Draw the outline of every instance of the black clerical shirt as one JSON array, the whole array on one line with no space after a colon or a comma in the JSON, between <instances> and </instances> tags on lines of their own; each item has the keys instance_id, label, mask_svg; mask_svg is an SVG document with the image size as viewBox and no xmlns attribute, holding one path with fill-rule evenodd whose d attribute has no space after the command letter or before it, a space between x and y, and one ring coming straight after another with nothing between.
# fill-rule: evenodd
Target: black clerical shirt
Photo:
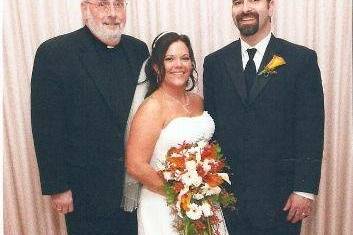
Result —
<instances>
[{"instance_id":1,"label":"black clerical shirt","mask_svg":"<svg viewBox=\"0 0 353 235\"><path fill-rule=\"evenodd\" d=\"M132 78L130 67L128 62L128 58L124 50L123 41L121 41L114 47L110 48L105 44L96 38L92 34L92 39L96 50L98 55L97 59L97 63L101 64L104 71L105 72L101 73L106 75L101 78L105 80L110 84L109 88L110 90L109 94L116 94L109 97L111 98L110 103L116 105L117 109L115 110L119 110L122 106L121 102L123 102L126 100L121 96L126 96L124 84L126 84L128 79ZM121 116L117 112L118 117Z\"/></svg>"}]
</instances>

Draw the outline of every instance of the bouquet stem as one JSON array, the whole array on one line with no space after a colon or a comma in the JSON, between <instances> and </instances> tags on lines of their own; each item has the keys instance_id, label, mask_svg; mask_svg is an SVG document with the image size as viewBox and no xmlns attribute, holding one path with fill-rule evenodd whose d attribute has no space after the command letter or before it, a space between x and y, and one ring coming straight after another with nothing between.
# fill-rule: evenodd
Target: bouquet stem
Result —
<instances>
[{"instance_id":1,"label":"bouquet stem","mask_svg":"<svg viewBox=\"0 0 353 235\"><path fill-rule=\"evenodd\" d=\"M211 225L210 222L209 218L205 219L207 220L208 231L208 235L213 235L213 230Z\"/></svg>"},{"instance_id":2,"label":"bouquet stem","mask_svg":"<svg viewBox=\"0 0 353 235\"><path fill-rule=\"evenodd\" d=\"M184 232L183 235L188 235L188 223L186 223L184 228Z\"/></svg>"},{"instance_id":3,"label":"bouquet stem","mask_svg":"<svg viewBox=\"0 0 353 235\"><path fill-rule=\"evenodd\" d=\"M192 231L192 227L191 223L189 219L186 219L185 222L184 230L183 235L194 235L194 232Z\"/></svg>"}]
</instances>

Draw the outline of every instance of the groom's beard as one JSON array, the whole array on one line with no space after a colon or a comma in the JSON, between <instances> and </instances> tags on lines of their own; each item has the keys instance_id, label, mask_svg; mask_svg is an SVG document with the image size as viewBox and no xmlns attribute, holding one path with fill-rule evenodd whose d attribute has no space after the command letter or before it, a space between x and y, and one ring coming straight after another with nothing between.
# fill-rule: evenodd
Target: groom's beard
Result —
<instances>
[{"instance_id":1,"label":"groom's beard","mask_svg":"<svg viewBox=\"0 0 353 235\"><path fill-rule=\"evenodd\" d=\"M259 29L259 15L255 12L251 13L243 13L238 15L234 17L234 20L242 36L251 36L257 33ZM251 17L255 19L255 23L251 25L246 25L248 24L242 25L242 22L241 22L243 18L249 18L247 17Z\"/></svg>"},{"instance_id":2,"label":"groom's beard","mask_svg":"<svg viewBox=\"0 0 353 235\"><path fill-rule=\"evenodd\" d=\"M86 25L95 36L100 40L105 43L108 42L114 42L114 44L117 44L120 40L124 27L124 23L119 23L118 24L117 19L110 17L106 17L104 23L95 21L92 15L90 10L88 9L86 21ZM116 25L116 28L112 29L108 28L109 26L110 25Z\"/></svg>"}]
</instances>

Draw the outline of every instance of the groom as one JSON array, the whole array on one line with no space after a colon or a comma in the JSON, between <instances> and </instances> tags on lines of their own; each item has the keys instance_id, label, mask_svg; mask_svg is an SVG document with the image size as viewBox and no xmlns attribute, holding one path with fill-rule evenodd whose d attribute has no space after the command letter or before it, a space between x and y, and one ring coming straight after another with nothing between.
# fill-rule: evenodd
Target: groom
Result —
<instances>
[{"instance_id":1,"label":"groom","mask_svg":"<svg viewBox=\"0 0 353 235\"><path fill-rule=\"evenodd\" d=\"M124 131L139 73L142 64L149 54L146 44L132 37L121 34L126 22L126 4L125 0L105 1L92 0L81 2L81 9L86 26L74 32L51 39L43 43L38 49L33 67L31 100L32 106L32 127L37 159L41 177L42 193L50 196L54 210L65 215L68 234L136 234L136 224L132 215L123 212L120 208L122 189L125 169L124 164Z\"/></svg>"},{"instance_id":2,"label":"groom","mask_svg":"<svg viewBox=\"0 0 353 235\"><path fill-rule=\"evenodd\" d=\"M278 235L299 234L301 221L311 214L314 197L318 192L323 146L324 114L324 104L320 73L315 52L309 49L275 37L271 33L271 17L273 13L273 0L233 0L232 13L234 22L240 32L240 39L207 56L204 62L204 88L205 108L214 118L217 126L215 137L220 143L233 171L232 187L238 198L237 209L226 215L228 228L232 234L243 235ZM276 56L271 66L265 66Z\"/></svg>"}]
</instances>

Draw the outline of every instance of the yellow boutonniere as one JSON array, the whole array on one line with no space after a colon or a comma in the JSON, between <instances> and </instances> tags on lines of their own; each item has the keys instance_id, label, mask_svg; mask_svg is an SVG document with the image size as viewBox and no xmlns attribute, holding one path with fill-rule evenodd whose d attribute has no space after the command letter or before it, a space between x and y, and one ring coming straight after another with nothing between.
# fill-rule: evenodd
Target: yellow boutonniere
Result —
<instances>
[{"instance_id":1,"label":"yellow boutonniere","mask_svg":"<svg viewBox=\"0 0 353 235\"><path fill-rule=\"evenodd\" d=\"M279 67L286 64L286 62L281 56L275 55L274 55L270 62L269 62L259 74L259 75L263 75L268 76L270 74L275 74L276 72L275 70Z\"/></svg>"}]
</instances>

